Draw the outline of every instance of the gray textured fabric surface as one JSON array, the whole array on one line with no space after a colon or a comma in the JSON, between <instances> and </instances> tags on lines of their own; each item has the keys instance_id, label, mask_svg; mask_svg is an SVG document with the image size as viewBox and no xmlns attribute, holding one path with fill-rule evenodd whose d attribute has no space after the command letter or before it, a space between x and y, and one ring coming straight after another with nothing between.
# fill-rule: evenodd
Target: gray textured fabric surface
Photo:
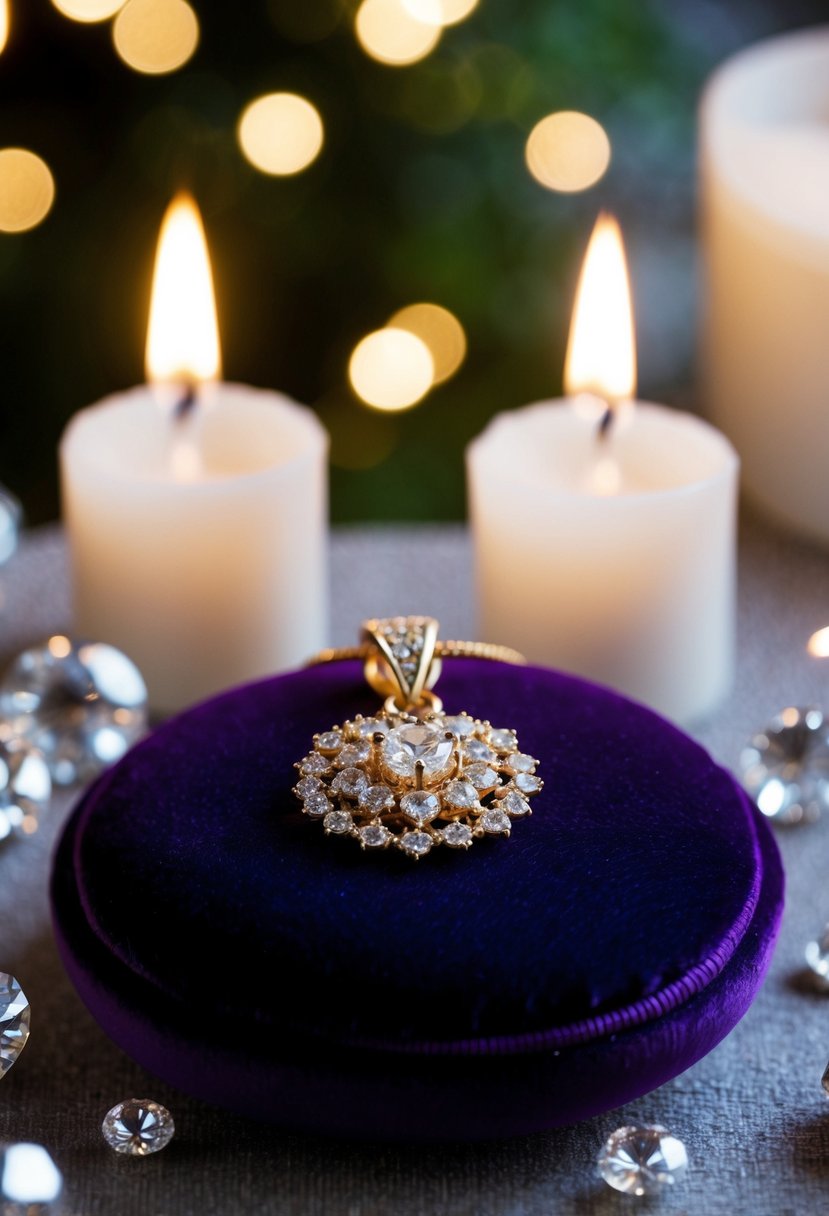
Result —
<instances>
[{"instance_id":1,"label":"gray textured fabric surface","mask_svg":"<svg viewBox=\"0 0 829 1216\"><path fill-rule=\"evenodd\" d=\"M59 965L49 929L46 893L49 852L65 806L56 807L38 836L0 851L0 967L18 975L33 1005L33 1028L29 1046L0 1086L0 1139L35 1139L50 1147L66 1178L66 1212L79 1215L204 1216L242 1212L338 1216L431 1214L537 1216L559 1213L590 1216L635 1210L637 1201L612 1193L595 1175L594 1159L606 1134L627 1120L663 1122L687 1142L692 1166L684 1182L643 1209L714 1215L797 1216L829 1209L829 1105L819 1085L829 1055L829 998L810 994L802 980L802 948L829 917L829 821L779 834L789 880L788 906L776 959L764 989L748 1016L712 1054L681 1077L630 1107L567 1129L510 1142L460 1147L417 1148L335 1143L281 1135L194 1102L144 1073L106 1039L74 994ZM829 665L808 659L805 643L813 630L829 622L829 556L747 521L741 537L739 679L730 703L693 733L726 765L733 766L743 740L786 704L829 703ZM335 538L332 562L335 643L349 643L362 617L415 609L438 615L444 636L474 635L468 539L460 527L341 530ZM34 532L0 576L0 652L4 656L68 624L67 564L59 531ZM134 1161L115 1158L98 1134L105 1110L125 1096L151 1096L171 1107L179 1130L172 1146L156 1158Z\"/></svg>"}]
</instances>

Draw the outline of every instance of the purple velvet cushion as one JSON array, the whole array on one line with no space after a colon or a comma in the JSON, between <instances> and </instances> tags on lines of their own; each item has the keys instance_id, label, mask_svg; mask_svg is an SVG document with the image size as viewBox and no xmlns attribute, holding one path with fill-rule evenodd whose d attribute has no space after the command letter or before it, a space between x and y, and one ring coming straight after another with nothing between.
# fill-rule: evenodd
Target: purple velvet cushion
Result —
<instances>
[{"instance_id":1,"label":"purple velvet cushion","mask_svg":"<svg viewBox=\"0 0 829 1216\"><path fill-rule=\"evenodd\" d=\"M447 663L439 688L446 706L518 728L521 747L542 759L546 787L510 838L481 841L467 854L443 849L417 864L398 854L363 854L353 841L331 838L303 816L289 788L314 732L378 706L354 663L314 669L230 692L164 725L91 789L71 818L56 858L54 896L59 941L70 972L104 1029L143 1063L200 1096L295 1127L379 1135L467 1137L525 1131L585 1116L646 1091L688 1066L727 1033L749 1005L770 956L782 900L782 876L771 834L730 777L687 737L653 714L605 690L549 671L461 660Z\"/></svg>"}]
</instances>

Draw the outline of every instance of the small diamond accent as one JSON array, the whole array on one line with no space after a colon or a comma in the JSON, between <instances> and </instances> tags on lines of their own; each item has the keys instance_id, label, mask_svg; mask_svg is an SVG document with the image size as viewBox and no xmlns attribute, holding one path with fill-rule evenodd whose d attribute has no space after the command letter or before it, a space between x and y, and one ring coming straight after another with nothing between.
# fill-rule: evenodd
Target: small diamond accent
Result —
<instances>
[{"instance_id":1,"label":"small diamond accent","mask_svg":"<svg viewBox=\"0 0 829 1216\"><path fill-rule=\"evenodd\" d=\"M318 753L314 752L305 757L300 764L300 770L305 775L322 775L326 773L330 770L331 764L330 759Z\"/></svg>"},{"instance_id":2,"label":"small diamond accent","mask_svg":"<svg viewBox=\"0 0 829 1216\"><path fill-rule=\"evenodd\" d=\"M453 780L446 785L442 792L442 797L445 804L454 810L462 810L475 808L479 805L477 789L470 782L463 780Z\"/></svg>"},{"instance_id":3,"label":"small diamond accent","mask_svg":"<svg viewBox=\"0 0 829 1216\"><path fill-rule=\"evenodd\" d=\"M395 801L393 792L389 787L382 784L376 784L365 787L359 797L359 806L361 810L371 815L378 815L391 809L394 805Z\"/></svg>"},{"instance_id":4,"label":"small diamond accent","mask_svg":"<svg viewBox=\"0 0 829 1216\"><path fill-rule=\"evenodd\" d=\"M484 742L476 738L467 738L464 743L464 754L469 760L489 763L495 761L495 754Z\"/></svg>"},{"instance_id":5,"label":"small diamond accent","mask_svg":"<svg viewBox=\"0 0 829 1216\"><path fill-rule=\"evenodd\" d=\"M332 810L332 805L329 799L320 791L312 793L305 798L303 808L306 814L312 817L321 817Z\"/></svg>"},{"instance_id":6,"label":"small diamond accent","mask_svg":"<svg viewBox=\"0 0 829 1216\"><path fill-rule=\"evenodd\" d=\"M385 719L373 718L363 720L356 724L356 732L360 737L369 738L378 733L384 735L388 734L390 727L388 722Z\"/></svg>"},{"instance_id":7,"label":"small diamond accent","mask_svg":"<svg viewBox=\"0 0 829 1216\"><path fill-rule=\"evenodd\" d=\"M410 792L402 797L400 801L400 809L406 817L419 826L431 822L440 814L440 803L435 794L424 790Z\"/></svg>"},{"instance_id":8,"label":"small diamond accent","mask_svg":"<svg viewBox=\"0 0 829 1216\"><path fill-rule=\"evenodd\" d=\"M30 1007L27 999L15 977L5 972L0 972L0 1080L9 1071L24 1048L29 1037L30 1019Z\"/></svg>"},{"instance_id":9,"label":"small diamond accent","mask_svg":"<svg viewBox=\"0 0 829 1216\"><path fill-rule=\"evenodd\" d=\"M115 1105L106 1115L102 1124L102 1136L115 1152L132 1156L145 1156L160 1151L171 1141L175 1130L173 1118L165 1107L151 1099L129 1099Z\"/></svg>"},{"instance_id":10,"label":"small diamond accent","mask_svg":"<svg viewBox=\"0 0 829 1216\"><path fill-rule=\"evenodd\" d=\"M491 834L509 833L511 829L511 823L510 819L504 812L499 809L488 809L481 816L479 822L484 831Z\"/></svg>"},{"instance_id":11,"label":"small diamond accent","mask_svg":"<svg viewBox=\"0 0 829 1216\"><path fill-rule=\"evenodd\" d=\"M476 720L465 714L450 716L445 718L445 724L446 728L461 737L472 735L476 727Z\"/></svg>"},{"instance_id":12,"label":"small diamond accent","mask_svg":"<svg viewBox=\"0 0 829 1216\"><path fill-rule=\"evenodd\" d=\"M515 791L510 791L499 803L500 807L509 815L515 817L523 816L531 813L531 809L528 801L520 794Z\"/></svg>"},{"instance_id":13,"label":"small diamond accent","mask_svg":"<svg viewBox=\"0 0 829 1216\"><path fill-rule=\"evenodd\" d=\"M315 793L323 792L325 787L318 777L309 776L301 778L294 788L294 792L301 798L304 799Z\"/></svg>"},{"instance_id":14,"label":"small diamond accent","mask_svg":"<svg viewBox=\"0 0 829 1216\"><path fill-rule=\"evenodd\" d=\"M388 829L381 825L377 824L372 824L359 829L360 840L364 847L371 848L385 848L392 838L392 834Z\"/></svg>"},{"instance_id":15,"label":"small diamond accent","mask_svg":"<svg viewBox=\"0 0 829 1216\"><path fill-rule=\"evenodd\" d=\"M654 1194L673 1184L686 1173L688 1162L687 1153L683 1143L660 1125L632 1125L619 1128L606 1141L598 1160L598 1168L603 1179L616 1190L639 1196Z\"/></svg>"},{"instance_id":16,"label":"small diamond accent","mask_svg":"<svg viewBox=\"0 0 829 1216\"><path fill-rule=\"evenodd\" d=\"M508 766L513 772L530 773L534 771L536 764L535 758L525 753L518 752L511 755L507 758L507 762Z\"/></svg>"},{"instance_id":17,"label":"small diamond accent","mask_svg":"<svg viewBox=\"0 0 829 1216\"><path fill-rule=\"evenodd\" d=\"M471 830L467 825L460 823L452 823L441 832L443 839L448 846L455 848L469 848L473 842L473 834Z\"/></svg>"},{"instance_id":18,"label":"small diamond accent","mask_svg":"<svg viewBox=\"0 0 829 1216\"><path fill-rule=\"evenodd\" d=\"M421 831L406 832L400 839L400 848L411 855L418 857L423 856L431 850L433 843L431 836L428 833Z\"/></svg>"},{"instance_id":19,"label":"small diamond accent","mask_svg":"<svg viewBox=\"0 0 829 1216\"><path fill-rule=\"evenodd\" d=\"M317 746L321 752L335 752L339 750L343 743L343 737L339 729L321 733L317 741Z\"/></svg>"},{"instance_id":20,"label":"small diamond accent","mask_svg":"<svg viewBox=\"0 0 829 1216\"><path fill-rule=\"evenodd\" d=\"M344 768L357 766L366 762L372 754L372 745L367 739L362 739L357 742L350 743L343 746L336 758L335 763L337 767Z\"/></svg>"},{"instance_id":21,"label":"small diamond accent","mask_svg":"<svg viewBox=\"0 0 829 1216\"><path fill-rule=\"evenodd\" d=\"M515 731L508 729L496 729L491 731L490 736L491 745L500 752L512 752L517 746L517 737Z\"/></svg>"},{"instance_id":22,"label":"small diamond accent","mask_svg":"<svg viewBox=\"0 0 829 1216\"><path fill-rule=\"evenodd\" d=\"M365 772L357 767L350 767L342 770L336 775L331 784L331 789L348 797L357 798L368 784L368 778Z\"/></svg>"},{"instance_id":23,"label":"small diamond accent","mask_svg":"<svg viewBox=\"0 0 829 1216\"><path fill-rule=\"evenodd\" d=\"M498 774L485 763L474 763L465 769L464 776L465 780L472 784L477 791L487 791L496 787L499 783Z\"/></svg>"},{"instance_id":24,"label":"small diamond accent","mask_svg":"<svg viewBox=\"0 0 829 1216\"><path fill-rule=\"evenodd\" d=\"M543 784L539 778L533 775L527 773L519 772L514 779L515 786L524 793L534 793L540 791Z\"/></svg>"},{"instance_id":25,"label":"small diamond accent","mask_svg":"<svg viewBox=\"0 0 829 1216\"><path fill-rule=\"evenodd\" d=\"M342 811L332 811L327 814L323 821L326 832L334 834L340 834L349 833L353 826L353 820L350 813Z\"/></svg>"}]
</instances>

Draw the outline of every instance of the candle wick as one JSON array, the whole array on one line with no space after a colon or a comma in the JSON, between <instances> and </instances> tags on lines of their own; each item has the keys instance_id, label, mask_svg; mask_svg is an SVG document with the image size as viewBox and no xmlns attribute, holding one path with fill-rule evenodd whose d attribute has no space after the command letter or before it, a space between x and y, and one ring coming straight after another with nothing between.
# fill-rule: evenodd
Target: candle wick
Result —
<instances>
[{"instance_id":1,"label":"candle wick","mask_svg":"<svg viewBox=\"0 0 829 1216\"><path fill-rule=\"evenodd\" d=\"M184 388L181 396L177 401L173 410L173 416L177 423L183 423L191 414L198 401L198 397L195 384L189 382Z\"/></svg>"},{"instance_id":2,"label":"candle wick","mask_svg":"<svg viewBox=\"0 0 829 1216\"><path fill-rule=\"evenodd\" d=\"M607 440L612 429L615 418L615 411L612 404L606 403L605 407L597 428L597 438L599 442L603 442Z\"/></svg>"}]
</instances>

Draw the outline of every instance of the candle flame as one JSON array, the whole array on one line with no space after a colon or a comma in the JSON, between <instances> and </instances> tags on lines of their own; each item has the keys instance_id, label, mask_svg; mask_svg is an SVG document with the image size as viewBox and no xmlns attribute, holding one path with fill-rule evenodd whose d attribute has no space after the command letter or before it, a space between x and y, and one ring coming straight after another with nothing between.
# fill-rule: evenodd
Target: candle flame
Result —
<instances>
[{"instance_id":1,"label":"candle flame","mask_svg":"<svg viewBox=\"0 0 829 1216\"><path fill-rule=\"evenodd\" d=\"M216 380L220 375L221 361L216 306L207 243L199 210L190 195L180 193L172 200L162 223L156 255L146 348L147 377L153 383L199 384Z\"/></svg>"},{"instance_id":2,"label":"candle flame","mask_svg":"<svg viewBox=\"0 0 829 1216\"><path fill-rule=\"evenodd\" d=\"M4 50L8 42L10 22L9 0L0 0L0 53Z\"/></svg>"},{"instance_id":3,"label":"candle flame","mask_svg":"<svg viewBox=\"0 0 829 1216\"><path fill-rule=\"evenodd\" d=\"M604 213L599 216L590 239L578 286L570 332L564 374L565 390L569 395L590 394L614 405L631 400L636 392L636 359L630 287L621 232L615 218Z\"/></svg>"}]
</instances>

